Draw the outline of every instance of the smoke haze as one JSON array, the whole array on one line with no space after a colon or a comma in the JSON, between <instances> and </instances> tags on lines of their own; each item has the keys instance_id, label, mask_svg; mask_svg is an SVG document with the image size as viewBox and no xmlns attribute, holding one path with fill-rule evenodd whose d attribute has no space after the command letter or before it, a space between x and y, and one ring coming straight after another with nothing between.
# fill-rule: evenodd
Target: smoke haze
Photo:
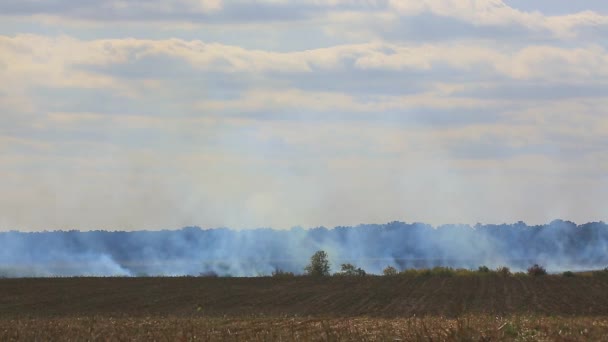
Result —
<instances>
[{"instance_id":1,"label":"smoke haze","mask_svg":"<svg viewBox=\"0 0 608 342\"><path fill-rule=\"evenodd\" d=\"M491 267L508 266L515 270L522 270L535 263L543 265L551 272L605 268L608 264L608 226L602 222L579 225L569 221L555 220L549 224L540 226L528 226L521 222L509 225L446 225L435 227L426 224L394 222L381 225L363 225L348 227L280 230L266 229L244 230L216 229L204 230L197 227L190 227L177 230L120 232L94 231L86 232L66 231L25 233L15 231L0 233L0 276L11 277L86 276L125 276L154 275L171 276L213 274L221 276L250 276L269 275L277 269L301 274L312 253L324 249L329 255L333 271L337 271L341 263L352 263L370 273L380 274L387 265L399 269L444 266L459 268L476 268L482 264Z\"/></svg>"}]
</instances>

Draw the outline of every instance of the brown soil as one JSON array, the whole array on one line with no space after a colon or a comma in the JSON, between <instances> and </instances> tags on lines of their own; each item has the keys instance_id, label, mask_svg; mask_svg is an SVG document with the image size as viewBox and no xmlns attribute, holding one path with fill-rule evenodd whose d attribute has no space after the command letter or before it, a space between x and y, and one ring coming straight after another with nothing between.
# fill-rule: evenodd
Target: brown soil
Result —
<instances>
[{"instance_id":1,"label":"brown soil","mask_svg":"<svg viewBox=\"0 0 608 342\"><path fill-rule=\"evenodd\" d=\"M463 314L513 315L530 314L552 316L608 316L608 277L577 277L569 278L558 276L530 277L504 277L490 275L486 276L422 277L333 277L318 279L306 277L278 278L79 278L23 279L0 279L0 318L48 318L105 316L120 317L254 317L273 316L356 317L361 316L390 318L420 316L459 316Z\"/></svg>"}]
</instances>

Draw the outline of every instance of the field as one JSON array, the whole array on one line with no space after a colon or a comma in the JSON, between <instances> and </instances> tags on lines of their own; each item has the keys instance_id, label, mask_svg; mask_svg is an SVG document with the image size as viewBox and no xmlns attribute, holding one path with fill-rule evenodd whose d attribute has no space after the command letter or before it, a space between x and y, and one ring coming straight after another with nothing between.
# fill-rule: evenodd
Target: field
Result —
<instances>
[{"instance_id":1,"label":"field","mask_svg":"<svg viewBox=\"0 0 608 342\"><path fill-rule=\"evenodd\" d=\"M376 340L598 340L608 335L608 277L586 276L567 277L559 276L528 277L491 275L458 276L332 277L320 279L305 277L215 278L211 277L153 278L86 278L0 279L0 340L47 340L52 339L97 340Z\"/></svg>"}]
</instances>

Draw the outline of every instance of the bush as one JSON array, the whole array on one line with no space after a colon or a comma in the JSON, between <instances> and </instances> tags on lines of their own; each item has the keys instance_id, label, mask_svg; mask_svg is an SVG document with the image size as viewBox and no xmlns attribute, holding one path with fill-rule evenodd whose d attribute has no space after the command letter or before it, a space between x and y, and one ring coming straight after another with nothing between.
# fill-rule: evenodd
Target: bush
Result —
<instances>
[{"instance_id":1,"label":"bush","mask_svg":"<svg viewBox=\"0 0 608 342\"><path fill-rule=\"evenodd\" d=\"M592 272L593 275L595 276L608 277L608 267L607 267L602 270Z\"/></svg>"},{"instance_id":2,"label":"bush","mask_svg":"<svg viewBox=\"0 0 608 342\"><path fill-rule=\"evenodd\" d=\"M410 269L406 269L399 272L399 275L414 277L424 275L423 272L428 272L428 275L430 275L430 270L426 269L427 270Z\"/></svg>"},{"instance_id":3,"label":"bush","mask_svg":"<svg viewBox=\"0 0 608 342\"><path fill-rule=\"evenodd\" d=\"M340 272L335 275L344 276L365 276L366 272L362 269L361 268L357 268L353 265L349 263L347 263L341 265L341 272Z\"/></svg>"},{"instance_id":4,"label":"bush","mask_svg":"<svg viewBox=\"0 0 608 342\"><path fill-rule=\"evenodd\" d=\"M490 273L490 269L487 266L483 265L481 267L480 265L477 271L481 273Z\"/></svg>"},{"instance_id":5,"label":"bush","mask_svg":"<svg viewBox=\"0 0 608 342\"><path fill-rule=\"evenodd\" d=\"M437 276L441 277L464 276L471 276L477 274L473 271L468 269L454 269L450 267L440 267L438 266L431 269L407 269L397 273L402 276L419 277L424 277Z\"/></svg>"},{"instance_id":6,"label":"bush","mask_svg":"<svg viewBox=\"0 0 608 342\"><path fill-rule=\"evenodd\" d=\"M454 270L454 275L459 276L473 276L477 273L475 271L468 269L461 268L459 269Z\"/></svg>"},{"instance_id":7,"label":"bush","mask_svg":"<svg viewBox=\"0 0 608 342\"><path fill-rule=\"evenodd\" d=\"M507 277L512 275L512 274L509 267L503 266L497 268L496 271L499 275Z\"/></svg>"},{"instance_id":8,"label":"bush","mask_svg":"<svg viewBox=\"0 0 608 342\"><path fill-rule=\"evenodd\" d=\"M397 269L395 267L389 266L383 270L383 275L388 276L394 276L398 274Z\"/></svg>"},{"instance_id":9,"label":"bush","mask_svg":"<svg viewBox=\"0 0 608 342\"><path fill-rule=\"evenodd\" d=\"M417 275L427 277L429 277L433 275L433 273L431 269L422 269L418 270L415 270Z\"/></svg>"},{"instance_id":10,"label":"bush","mask_svg":"<svg viewBox=\"0 0 608 342\"><path fill-rule=\"evenodd\" d=\"M293 277L295 276L293 272L288 272L278 268L276 268L272 273L272 277L279 278L288 278Z\"/></svg>"},{"instance_id":11,"label":"bush","mask_svg":"<svg viewBox=\"0 0 608 342\"><path fill-rule=\"evenodd\" d=\"M321 250L311 256L310 263L309 265L305 267L305 271L307 275L321 277L325 276L329 276L330 266L327 253Z\"/></svg>"},{"instance_id":12,"label":"bush","mask_svg":"<svg viewBox=\"0 0 608 342\"><path fill-rule=\"evenodd\" d=\"M455 272L452 268L448 267L441 267L437 266L439 267L435 267L431 270L431 274L433 275L442 276L452 276L456 273Z\"/></svg>"},{"instance_id":13,"label":"bush","mask_svg":"<svg viewBox=\"0 0 608 342\"><path fill-rule=\"evenodd\" d=\"M532 276L542 276L547 274L547 272L545 268L537 264L536 264L527 269L528 274Z\"/></svg>"},{"instance_id":14,"label":"bush","mask_svg":"<svg viewBox=\"0 0 608 342\"><path fill-rule=\"evenodd\" d=\"M565 277L575 277L575 273L571 271L566 271L561 274Z\"/></svg>"}]
</instances>

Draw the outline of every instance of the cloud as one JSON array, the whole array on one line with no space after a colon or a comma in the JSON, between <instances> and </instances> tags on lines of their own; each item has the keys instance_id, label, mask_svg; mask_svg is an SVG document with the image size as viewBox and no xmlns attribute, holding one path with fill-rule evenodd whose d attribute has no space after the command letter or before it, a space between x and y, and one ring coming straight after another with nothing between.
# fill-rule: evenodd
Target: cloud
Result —
<instances>
[{"instance_id":1,"label":"cloud","mask_svg":"<svg viewBox=\"0 0 608 342\"><path fill-rule=\"evenodd\" d=\"M217 101L213 100L200 102L197 107L201 112L217 115L228 115L261 119L282 120L300 120L316 121L356 120L410 124L456 124L460 121L464 123L475 121L493 120L493 115L484 114L490 108L498 109L509 105L504 101L488 101L471 97L452 97L445 90L437 89L433 91L403 96L368 96L366 100L361 100L347 94L332 92L320 92L302 91L295 89L257 89L244 93L242 98ZM485 108L480 114L479 108Z\"/></svg>"},{"instance_id":2,"label":"cloud","mask_svg":"<svg viewBox=\"0 0 608 342\"><path fill-rule=\"evenodd\" d=\"M600 28L608 26L608 16L591 10L587 10L558 15L549 15L539 11L524 11L512 7L500 0L480 0L468 1L446 0L399 1L387 0L359 1L352 0L258 1L237 1L223 2L219 0L142 1L112 1L96 2L88 1L56 0L43 3L28 1L7 1L0 4L0 12L9 17L14 16L28 17L34 15L40 17L43 21L49 18L62 18L66 20L84 23L125 22L172 22L197 26L221 25L230 30L230 25L254 24L270 26L279 23L303 23L323 27L326 33L358 40L357 36L396 38L392 33L396 31L401 33L404 40L415 39L420 35L439 37L459 35L463 38L491 38L483 31L503 32L503 36L515 41L523 36L567 39L584 37L580 32L586 28ZM424 31L407 23L416 22L418 26L424 26Z\"/></svg>"},{"instance_id":3,"label":"cloud","mask_svg":"<svg viewBox=\"0 0 608 342\"><path fill-rule=\"evenodd\" d=\"M556 13L511 7L498 0L470 1L428 0L418 1L348 0L163 2L117 1L106 2L53 0L45 2L1 2L3 24L0 33L0 188L6 189L0 199L0 228L165 228L191 224L277 227L352 224L400 219L437 223L518 220L544 222L563 212L582 222L603 217L602 205L608 195L604 177L608 167L606 132L606 85L608 81L608 45L599 38L607 26L600 10ZM586 193L593 194L589 201L578 200Z\"/></svg>"},{"instance_id":4,"label":"cloud","mask_svg":"<svg viewBox=\"0 0 608 342\"><path fill-rule=\"evenodd\" d=\"M510 7L501 0L478 0L470 1L442 0L404 1L392 0L390 6L403 15L412 16L424 13L431 13L439 16L456 18L468 23L483 26L499 26L518 25L533 30L548 30L559 37L574 36L574 29L580 26L603 26L608 24L608 17L589 10L571 14L555 16L547 16L538 11L530 12L521 11Z\"/></svg>"},{"instance_id":5,"label":"cloud","mask_svg":"<svg viewBox=\"0 0 608 342\"><path fill-rule=\"evenodd\" d=\"M143 2L135 0L113 0L100 2L92 1L54 0L42 2L31 0L17 1L9 0L3 2L0 8L5 14L22 15L43 14L43 13L59 15L80 15L85 17L94 15L96 11L98 16L107 13L120 14L141 12L150 15L156 13L163 13L167 15L174 13L179 13L183 14L188 12L201 13L209 13L221 10L223 5L222 0L182 0L172 1L156 0Z\"/></svg>"},{"instance_id":6,"label":"cloud","mask_svg":"<svg viewBox=\"0 0 608 342\"><path fill-rule=\"evenodd\" d=\"M186 62L196 71L253 74L266 73L310 73L345 70L356 72L370 70L415 71L428 73L437 68L447 67L465 74L474 72L516 79L552 80L605 79L608 74L608 54L600 45L574 48L562 48L551 46L533 46L512 50L491 46L481 46L477 44L418 44L408 45L385 43L376 43L344 45L294 52L278 52L246 49L236 46L175 39L159 40L117 39L84 41L65 36L51 38L34 35L19 35L15 37L0 37L1 63L12 66L0 71L10 88L33 84L56 87L117 88L121 93L136 95L131 87L127 87L113 75L104 74L103 68L158 57L166 57ZM87 71L86 66L94 66L102 69ZM154 77L155 71L149 69L148 78Z\"/></svg>"}]
</instances>

